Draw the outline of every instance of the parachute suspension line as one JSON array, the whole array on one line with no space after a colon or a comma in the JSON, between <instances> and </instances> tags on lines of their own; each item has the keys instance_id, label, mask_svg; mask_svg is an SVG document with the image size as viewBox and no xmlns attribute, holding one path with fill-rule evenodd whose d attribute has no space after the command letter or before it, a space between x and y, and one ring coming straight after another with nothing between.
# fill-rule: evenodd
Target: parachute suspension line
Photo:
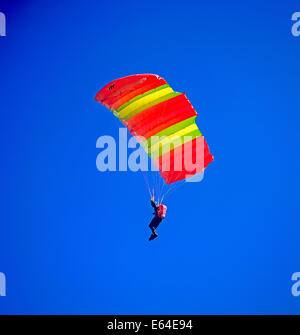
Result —
<instances>
[{"instance_id":1,"label":"parachute suspension line","mask_svg":"<svg viewBox=\"0 0 300 335\"><path fill-rule=\"evenodd\" d=\"M161 181L159 171L156 172L157 184L157 188L158 198L158 202L159 204L160 194L160 185Z\"/></svg>"},{"instance_id":2,"label":"parachute suspension line","mask_svg":"<svg viewBox=\"0 0 300 335\"><path fill-rule=\"evenodd\" d=\"M152 189L152 195L154 198L155 194L155 181L154 176L151 172L150 170L150 172L152 181L151 183Z\"/></svg>"},{"instance_id":3,"label":"parachute suspension line","mask_svg":"<svg viewBox=\"0 0 300 335\"><path fill-rule=\"evenodd\" d=\"M149 193L150 197L156 197L156 199L155 199L159 205L162 204L163 200L170 196L173 193L180 187L185 183L185 180L178 181L172 184L171 185L166 183L161 175L160 171L153 171L150 169L146 171L141 170L147 188Z\"/></svg>"},{"instance_id":4,"label":"parachute suspension line","mask_svg":"<svg viewBox=\"0 0 300 335\"><path fill-rule=\"evenodd\" d=\"M154 187L156 194L157 199L159 195L158 187L157 174L158 173L154 172L155 178L155 182Z\"/></svg>"},{"instance_id":5,"label":"parachute suspension line","mask_svg":"<svg viewBox=\"0 0 300 335\"><path fill-rule=\"evenodd\" d=\"M164 201L162 200L168 197L166 196L169 196L176 191L183 185L184 185L186 181L185 179L178 182L175 182L174 185L173 185L168 189L166 191L163 196L161 201Z\"/></svg>"},{"instance_id":6,"label":"parachute suspension line","mask_svg":"<svg viewBox=\"0 0 300 335\"><path fill-rule=\"evenodd\" d=\"M154 196L155 188L154 190L153 175L151 172L151 168L149 171L149 157L148 160L147 170L141 170L144 179L148 189L149 194L151 198ZM150 163L151 165L151 160Z\"/></svg>"},{"instance_id":7,"label":"parachute suspension line","mask_svg":"<svg viewBox=\"0 0 300 335\"><path fill-rule=\"evenodd\" d=\"M160 188L160 198L159 196L160 200L160 204L161 204L163 195L163 191L166 184L163 179L161 175L160 178L161 183Z\"/></svg>"},{"instance_id":8,"label":"parachute suspension line","mask_svg":"<svg viewBox=\"0 0 300 335\"><path fill-rule=\"evenodd\" d=\"M160 172L161 171L158 171L159 185L159 201L158 201L160 205L162 203L162 199L164 194L164 190L166 186L167 185L162 176Z\"/></svg>"},{"instance_id":9,"label":"parachute suspension line","mask_svg":"<svg viewBox=\"0 0 300 335\"><path fill-rule=\"evenodd\" d=\"M159 204L160 194L160 181L161 181L159 177L159 173L157 171L157 191L158 195L157 198Z\"/></svg>"},{"instance_id":10,"label":"parachute suspension line","mask_svg":"<svg viewBox=\"0 0 300 335\"><path fill-rule=\"evenodd\" d=\"M151 182L152 192L154 192L155 178L154 174L150 171L148 173L150 174L151 178Z\"/></svg>"},{"instance_id":11,"label":"parachute suspension line","mask_svg":"<svg viewBox=\"0 0 300 335\"><path fill-rule=\"evenodd\" d=\"M148 179L147 178L145 175L146 172L141 170L145 183L148 189L149 195L150 193L150 197L152 197L151 191Z\"/></svg>"},{"instance_id":12,"label":"parachute suspension line","mask_svg":"<svg viewBox=\"0 0 300 335\"><path fill-rule=\"evenodd\" d=\"M162 194L162 188L163 184L161 175L159 173L159 195L158 202L160 205L160 201Z\"/></svg>"},{"instance_id":13,"label":"parachute suspension line","mask_svg":"<svg viewBox=\"0 0 300 335\"><path fill-rule=\"evenodd\" d=\"M160 198L159 203L160 204L161 204L163 199L163 191L165 187L166 183L164 181L162 177L161 176L162 183L161 181L160 193L159 200Z\"/></svg>"},{"instance_id":14,"label":"parachute suspension line","mask_svg":"<svg viewBox=\"0 0 300 335\"><path fill-rule=\"evenodd\" d=\"M154 173L154 190L156 190L157 192L157 175L155 171ZM158 196L158 191L157 193Z\"/></svg>"}]
</instances>

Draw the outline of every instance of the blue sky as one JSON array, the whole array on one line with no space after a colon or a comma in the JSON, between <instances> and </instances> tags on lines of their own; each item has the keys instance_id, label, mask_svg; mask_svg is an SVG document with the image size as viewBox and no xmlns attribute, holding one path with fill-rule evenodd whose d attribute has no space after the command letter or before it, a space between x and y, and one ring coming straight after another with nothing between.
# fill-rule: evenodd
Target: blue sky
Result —
<instances>
[{"instance_id":1,"label":"blue sky","mask_svg":"<svg viewBox=\"0 0 300 335\"><path fill-rule=\"evenodd\" d=\"M299 2L238 1L92 1L0 1L0 11L7 15L7 37L0 37L0 97L1 177L0 272L5 273L7 280L7 297L0 297L0 314L300 314L300 297L291 296L292 274L300 270L299 249L300 151L299 147L300 39L291 35L292 14L300 9ZM186 93L198 113L197 123L205 137L216 160L208 167L203 182L186 184L169 198L167 217L159 229L160 237L150 244L148 224L152 217L148 194L141 175L133 172L99 172L96 168L96 139L102 135L118 136L118 124L111 113L93 99L97 91L111 80L135 73L155 73L165 78L174 90Z\"/></svg>"}]
</instances>

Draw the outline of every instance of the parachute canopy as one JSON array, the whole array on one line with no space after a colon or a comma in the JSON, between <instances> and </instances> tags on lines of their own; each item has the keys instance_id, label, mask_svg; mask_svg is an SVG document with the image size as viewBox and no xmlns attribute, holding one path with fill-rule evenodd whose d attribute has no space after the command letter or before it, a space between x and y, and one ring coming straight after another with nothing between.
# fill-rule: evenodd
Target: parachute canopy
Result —
<instances>
[{"instance_id":1,"label":"parachute canopy","mask_svg":"<svg viewBox=\"0 0 300 335\"><path fill-rule=\"evenodd\" d=\"M203 172L209 163L213 161L213 157L202 134L195 123L197 113L184 93L174 92L164 79L155 74L137 74L118 79L111 82L102 88L96 95L95 100L100 102L114 113L127 128L132 135L136 137L138 141L145 149L159 170L164 181L168 184L191 177L196 174ZM193 164L186 164L187 158L193 161Z\"/></svg>"}]
</instances>

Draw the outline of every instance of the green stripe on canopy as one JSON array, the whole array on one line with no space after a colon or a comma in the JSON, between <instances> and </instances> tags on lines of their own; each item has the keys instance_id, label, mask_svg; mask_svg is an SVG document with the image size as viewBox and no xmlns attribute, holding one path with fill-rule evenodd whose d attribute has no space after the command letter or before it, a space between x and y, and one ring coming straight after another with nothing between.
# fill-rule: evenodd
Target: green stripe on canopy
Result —
<instances>
[{"instance_id":1,"label":"green stripe on canopy","mask_svg":"<svg viewBox=\"0 0 300 335\"><path fill-rule=\"evenodd\" d=\"M148 147L150 150L151 145L153 145L159 141L160 141L160 137L165 136L169 136L189 126L194 123L195 119L198 116L194 116L192 117L177 123L167 128L166 128L147 139L144 143L141 143L141 144L144 148Z\"/></svg>"}]
</instances>

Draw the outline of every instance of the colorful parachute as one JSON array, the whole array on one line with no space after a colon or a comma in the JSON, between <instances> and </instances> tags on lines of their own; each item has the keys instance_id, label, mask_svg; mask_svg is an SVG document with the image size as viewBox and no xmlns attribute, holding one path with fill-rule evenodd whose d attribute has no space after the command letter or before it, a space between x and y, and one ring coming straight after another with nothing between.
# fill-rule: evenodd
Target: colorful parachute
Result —
<instances>
[{"instance_id":1,"label":"colorful parachute","mask_svg":"<svg viewBox=\"0 0 300 335\"><path fill-rule=\"evenodd\" d=\"M164 79L155 74L139 74L129 76L112 81L100 90L96 95L95 99L111 110L137 139L145 149L153 160L160 172L162 177L167 184L170 184L183 179L189 178L196 174L203 172L209 163L213 161L213 156L209 153L209 149L205 140L197 126L195 120L197 113L187 98L184 93L174 92ZM186 162L187 158L194 162L187 169Z\"/></svg>"}]
</instances>

